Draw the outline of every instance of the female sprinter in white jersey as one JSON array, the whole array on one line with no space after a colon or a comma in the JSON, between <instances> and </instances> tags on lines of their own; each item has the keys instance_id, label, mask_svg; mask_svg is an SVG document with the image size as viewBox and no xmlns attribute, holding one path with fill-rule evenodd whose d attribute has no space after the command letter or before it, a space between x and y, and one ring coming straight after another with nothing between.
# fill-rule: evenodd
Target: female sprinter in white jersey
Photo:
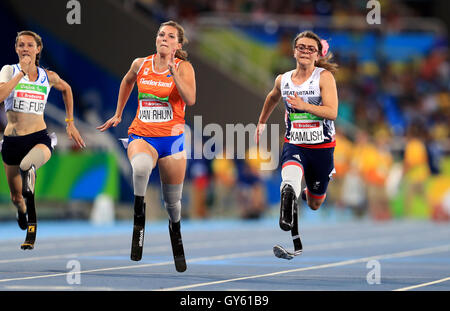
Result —
<instances>
[{"instance_id":1,"label":"female sprinter in white jersey","mask_svg":"<svg viewBox=\"0 0 450 311\"><path fill-rule=\"evenodd\" d=\"M192 66L187 60L187 53L181 48L187 41L184 34L184 29L176 22L171 21L161 24L156 36L156 53L147 57L135 59L121 83L115 115L98 128L102 132L112 126L114 127L121 122L123 110L135 83L138 87L138 104L136 116L128 130L128 142L127 153L132 167L134 194L134 224L131 253L131 259L137 261L141 259L143 244L145 220L145 209L144 198L149 178L154 167L158 162L161 179L161 185L164 203L169 217L169 229L176 270L182 272L186 270L186 266L180 228L181 214L181 199L186 167L186 153L184 149L184 118L186 105L190 106L195 104L196 94L195 72Z\"/></svg>"},{"instance_id":2,"label":"female sprinter in white jersey","mask_svg":"<svg viewBox=\"0 0 450 311\"><path fill-rule=\"evenodd\" d=\"M3 66L0 72L0 102L4 102L7 118L7 125L4 132L4 137L1 152L12 201L17 208L17 218L20 228L24 230L28 228L28 232L35 235L36 231L34 204L34 194L36 175L36 171L50 159L54 145L55 144L47 132L44 116L44 110L50 90L53 87L62 92L66 110L67 135L80 147L84 148L85 144L74 124L73 115L73 99L71 87L54 72L39 67L39 60L43 47L42 39L39 35L31 31L23 31L18 33L15 44L15 49L19 59L17 64ZM30 240L22 245L22 249L32 249L34 241Z\"/></svg>"},{"instance_id":3,"label":"female sprinter in white jersey","mask_svg":"<svg viewBox=\"0 0 450 311\"><path fill-rule=\"evenodd\" d=\"M337 64L328 62L332 56L328 51L328 44L325 40L321 40L316 34L310 31L304 31L296 36L293 42L293 51L296 62L295 69L280 75L276 78L274 87L267 96L259 119L255 138L257 142L270 115L281 98L285 107L285 121L286 127L285 140L281 158L282 172L280 218L279 223L282 230L286 231L297 230L297 199L300 195L312 210L317 210L325 200L327 187L331 176L334 172L334 163L333 156L336 143L334 123L338 112L338 100L336 84L333 74L337 69ZM303 177L305 178L306 188L301 191L301 182Z\"/></svg>"}]
</instances>

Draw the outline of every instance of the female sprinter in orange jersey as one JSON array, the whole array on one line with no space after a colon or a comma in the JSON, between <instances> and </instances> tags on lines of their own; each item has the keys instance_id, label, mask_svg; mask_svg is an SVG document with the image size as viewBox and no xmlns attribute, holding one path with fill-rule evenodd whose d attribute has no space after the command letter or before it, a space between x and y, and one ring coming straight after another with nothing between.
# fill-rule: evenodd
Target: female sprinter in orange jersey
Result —
<instances>
[{"instance_id":1,"label":"female sprinter in orange jersey","mask_svg":"<svg viewBox=\"0 0 450 311\"><path fill-rule=\"evenodd\" d=\"M174 254L174 258L177 271L183 272L186 268L180 230L181 210L181 199L186 167L186 153L184 149L184 125L185 105L194 106L196 99L196 84L193 66L187 60L187 52L181 49L187 41L184 34L184 29L176 22L171 21L161 24L156 37L156 53L147 57L135 59L121 82L115 115L96 129L104 132L111 126L115 127L121 122L123 110L135 83L138 87L138 106L136 116L128 130L128 148L127 153L133 170L133 183L135 199L134 204L134 228L131 255L131 260L140 260L142 255L143 237L145 221L145 210L144 197L151 172L158 162L164 203L169 216L169 230Z\"/></svg>"}]
</instances>

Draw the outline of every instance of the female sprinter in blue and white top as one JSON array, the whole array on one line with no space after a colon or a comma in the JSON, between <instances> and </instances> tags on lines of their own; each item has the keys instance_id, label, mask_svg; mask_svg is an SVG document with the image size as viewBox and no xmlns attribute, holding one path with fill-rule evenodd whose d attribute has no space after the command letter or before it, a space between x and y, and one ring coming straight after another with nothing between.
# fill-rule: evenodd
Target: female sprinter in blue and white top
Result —
<instances>
[{"instance_id":1,"label":"female sprinter in blue and white top","mask_svg":"<svg viewBox=\"0 0 450 311\"><path fill-rule=\"evenodd\" d=\"M36 170L46 163L50 158L55 143L47 133L46 124L44 120L44 111L51 86L62 92L66 110L67 134L80 147L85 147L84 142L74 124L73 119L73 99L71 87L54 72L39 67L39 60L43 46L41 37L32 31L21 31L16 38L15 49L19 59L17 64L3 66L0 72L0 102L4 102L7 120L1 152L12 201L18 211L18 222L21 229L25 230L27 226L27 207L23 195L23 186L34 195L34 186Z\"/></svg>"},{"instance_id":2,"label":"female sprinter in blue and white top","mask_svg":"<svg viewBox=\"0 0 450 311\"><path fill-rule=\"evenodd\" d=\"M295 205L298 197L302 196L312 210L317 210L325 200L327 187L331 176L334 172L334 162L333 158L334 148L336 144L334 122L337 116L338 108L338 100L336 84L333 74L337 69L337 64L329 62L332 53L327 54L328 46L326 41L320 39L314 32L306 31L297 35L293 42L294 54L297 64L295 69L280 75L276 78L274 87L267 96L260 116L255 137L257 142L268 119L281 97L285 107L285 120L286 128L285 141L281 158L282 170L280 220L280 226L282 230L288 231L292 229ZM301 183L303 175L306 183L306 188L301 192Z\"/></svg>"}]
</instances>

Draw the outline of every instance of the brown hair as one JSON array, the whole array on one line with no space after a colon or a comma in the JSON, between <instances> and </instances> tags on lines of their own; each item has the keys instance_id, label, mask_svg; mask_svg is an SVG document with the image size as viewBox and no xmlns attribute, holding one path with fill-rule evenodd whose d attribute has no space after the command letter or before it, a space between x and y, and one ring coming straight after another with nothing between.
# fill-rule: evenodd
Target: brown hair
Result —
<instances>
[{"instance_id":1,"label":"brown hair","mask_svg":"<svg viewBox=\"0 0 450 311\"><path fill-rule=\"evenodd\" d=\"M167 26L171 26L177 29L178 35L178 43L179 43L183 46L189 42L185 34L184 28L181 25L174 21L170 20L161 24L158 31L159 32L162 27ZM175 56L176 57L183 60L187 60L188 55L187 51L183 50L184 49L180 49L176 51Z\"/></svg>"},{"instance_id":2,"label":"brown hair","mask_svg":"<svg viewBox=\"0 0 450 311\"><path fill-rule=\"evenodd\" d=\"M24 35L31 36L33 37L38 47L40 47L40 51L36 56L35 66L39 66L39 62L41 54L43 49L43 45L42 38L36 33L32 31L26 30L24 31L18 32L16 37L15 44L17 47L17 44L19 37Z\"/></svg>"},{"instance_id":3,"label":"brown hair","mask_svg":"<svg viewBox=\"0 0 450 311\"><path fill-rule=\"evenodd\" d=\"M334 74L338 69L338 64L329 61L332 59L333 55L331 52L327 52L326 56L322 56L322 51L323 47L321 42L321 38L318 35L311 31L303 31L296 36L293 42L294 49L295 47L298 40L298 39L307 37L316 41L318 46L319 60L315 62L315 66L324 68Z\"/></svg>"}]
</instances>

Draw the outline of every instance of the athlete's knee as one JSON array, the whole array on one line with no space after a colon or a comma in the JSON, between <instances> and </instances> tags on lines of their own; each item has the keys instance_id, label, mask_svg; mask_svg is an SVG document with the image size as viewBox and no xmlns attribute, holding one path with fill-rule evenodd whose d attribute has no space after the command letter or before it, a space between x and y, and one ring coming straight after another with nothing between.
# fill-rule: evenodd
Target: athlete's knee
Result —
<instances>
[{"instance_id":1,"label":"athlete's knee","mask_svg":"<svg viewBox=\"0 0 450 311\"><path fill-rule=\"evenodd\" d=\"M145 153L139 153L135 155L134 155L130 162L132 167L133 173L135 175L140 176L144 176L149 175L151 171L153 168L153 159L149 154Z\"/></svg>"},{"instance_id":2,"label":"athlete's knee","mask_svg":"<svg viewBox=\"0 0 450 311\"><path fill-rule=\"evenodd\" d=\"M138 153L131 158L130 162L132 167L133 175L133 179L134 195L139 196L145 196L146 191L148 183L153 167L153 157L146 153Z\"/></svg>"},{"instance_id":3,"label":"athlete's knee","mask_svg":"<svg viewBox=\"0 0 450 311\"><path fill-rule=\"evenodd\" d=\"M297 198L299 197L301 189L301 182L303 175L303 169L300 165L296 163L294 164L289 164L295 162L289 162L284 164L281 172L282 180L280 187L280 191L284 188L286 184L290 185L293 189Z\"/></svg>"},{"instance_id":4,"label":"athlete's knee","mask_svg":"<svg viewBox=\"0 0 450 311\"><path fill-rule=\"evenodd\" d=\"M21 205L24 201L23 197L21 192L11 192L10 197L11 200L14 205L17 206Z\"/></svg>"},{"instance_id":5,"label":"athlete's knee","mask_svg":"<svg viewBox=\"0 0 450 311\"><path fill-rule=\"evenodd\" d=\"M322 203L322 201L311 200L308 202L308 206L313 210L317 210L321 207Z\"/></svg>"},{"instance_id":6,"label":"athlete's knee","mask_svg":"<svg viewBox=\"0 0 450 311\"><path fill-rule=\"evenodd\" d=\"M321 198L313 198L309 197L307 203L309 207L313 210L318 210L321 206L325 200L325 195Z\"/></svg>"},{"instance_id":7,"label":"athlete's knee","mask_svg":"<svg viewBox=\"0 0 450 311\"><path fill-rule=\"evenodd\" d=\"M164 203L170 218L174 222L178 222L181 217L181 203L183 184L166 184L162 183L162 190Z\"/></svg>"},{"instance_id":8,"label":"athlete's knee","mask_svg":"<svg viewBox=\"0 0 450 311\"><path fill-rule=\"evenodd\" d=\"M162 187L163 198L165 203L170 206L174 205L181 201L183 184L172 184L174 185L168 184L164 184L163 182Z\"/></svg>"}]
</instances>

